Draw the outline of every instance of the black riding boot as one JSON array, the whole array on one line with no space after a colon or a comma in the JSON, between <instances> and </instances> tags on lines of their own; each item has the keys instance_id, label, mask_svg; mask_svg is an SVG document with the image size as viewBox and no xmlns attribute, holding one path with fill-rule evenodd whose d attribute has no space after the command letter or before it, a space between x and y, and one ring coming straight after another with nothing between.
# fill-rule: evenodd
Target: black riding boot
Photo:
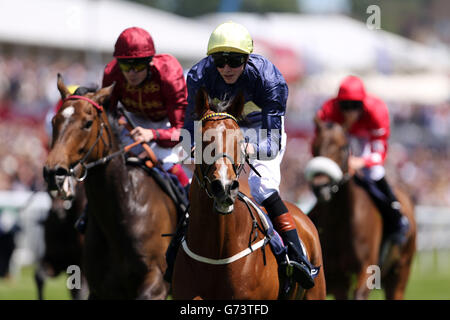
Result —
<instances>
[{"instance_id":1,"label":"black riding boot","mask_svg":"<svg viewBox=\"0 0 450 320\"><path fill-rule=\"evenodd\" d=\"M311 274L312 272L312 267L306 256L304 255L293 219L291 215L279 196L278 191L262 202L262 204L266 209L270 218L274 225L275 230L279 233L285 243L288 247L288 256L289 260L287 264L285 263L280 265L281 268L291 268L293 278L305 289L311 289L314 285L314 280Z\"/></svg>"},{"instance_id":2,"label":"black riding boot","mask_svg":"<svg viewBox=\"0 0 450 320\"><path fill-rule=\"evenodd\" d=\"M406 240L407 233L409 229L409 222L406 216L401 213L401 205L391 188L384 177L383 178L375 182L378 188L385 196L387 200L386 209L384 210L383 219L385 224L387 224L385 229L388 237L396 244L403 244Z\"/></svg>"}]
</instances>

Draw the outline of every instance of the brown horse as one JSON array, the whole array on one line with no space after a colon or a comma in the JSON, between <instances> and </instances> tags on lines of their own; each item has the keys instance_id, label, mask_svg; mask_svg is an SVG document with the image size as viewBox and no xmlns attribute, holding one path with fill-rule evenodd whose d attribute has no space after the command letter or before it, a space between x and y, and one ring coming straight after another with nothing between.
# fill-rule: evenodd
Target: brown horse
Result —
<instances>
[{"instance_id":1,"label":"brown horse","mask_svg":"<svg viewBox=\"0 0 450 320\"><path fill-rule=\"evenodd\" d=\"M82 97L70 95L60 76L58 76L58 88L64 101L63 105L53 119L53 142L44 170L44 175L50 187L57 187L64 193L67 178L75 176L85 178L85 187L89 205L87 214L88 220L85 237L84 270L89 285L90 299L165 299L168 294L169 284L162 279L166 267L165 255L170 239L160 237L164 233L173 233L176 223L176 208L172 200L163 192L155 181L145 171L133 166L127 166L123 154L119 149L118 140L118 128L111 127L109 120L101 105L110 95L114 85L86 95Z\"/></svg>"},{"instance_id":2,"label":"brown horse","mask_svg":"<svg viewBox=\"0 0 450 320\"><path fill-rule=\"evenodd\" d=\"M319 231L324 257L325 272L328 292L334 295L336 299L367 299L372 285L376 284L376 267L379 263L383 232L383 223L380 213L367 192L356 183L348 171L349 148L345 129L337 123L325 123L316 117L317 135L313 143L313 154L315 158L307 165L306 172L307 177L319 198L317 203L309 215ZM400 190L395 190L404 212L410 222L410 228L407 241L401 248L393 246L385 258L381 266L381 274L378 274L387 299L402 299L409 275L410 267L415 250L416 228L412 201Z\"/></svg>"},{"instance_id":3,"label":"brown horse","mask_svg":"<svg viewBox=\"0 0 450 320\"><path fill-rule=\"evenodd\" d=\"M75 197L71 200L52 197L52 205L45 220L43 222L45 250L43 256L39 259L35 273L35 280L37 287L39 301L44 299L44 286L46 278L51 277L55 277L62 273L66 273L69 266L74 265L81 266L82 261L83 237L74 227L77 220L81 215L86 205L87 201L82 183L77 183L76 188ZM81 289L69 289L73 300L86 299L88 290L85 281L85 277L82 277Z\"/></svg>"},{"instance_id":4,"label":"brown horse","mask_svg":"<svg viewBox=\"0 0 450 320\"><path fill-rule=\"evenodd\" d=\"M210 141L195 151L204 155L208 154L207 149L214 149L212 161L196 164L193 182L190 191L190 203L189 222L183 246L178 252L175 264L173 280L173 298L178 299L276 299L281 297L281 289L276 259L271 250L264 250L264 235L257 225L261 226L261 220L253 207L237 199L239 186L238 177L243 165L241 150L242 134L235 119L242 111L244 101L241 95L237 96L227 109L227 113L217 113L210 109L206 93L200 89L196 102L196 115L202 115L202 139ZM292 204L285 204L295 218L298 230L302 236L310 261L315 265L322 265L321 247L315 227L305 214ZM297 285L290 292L288 298L303 297L307 299L325 299L325 281L322 268L315 282L315 287L306 292ZM213 133L213 139L205 138L207 134ZM249 249L249 238L252 245L252 250Z\"/></svg>"}]
</instances>

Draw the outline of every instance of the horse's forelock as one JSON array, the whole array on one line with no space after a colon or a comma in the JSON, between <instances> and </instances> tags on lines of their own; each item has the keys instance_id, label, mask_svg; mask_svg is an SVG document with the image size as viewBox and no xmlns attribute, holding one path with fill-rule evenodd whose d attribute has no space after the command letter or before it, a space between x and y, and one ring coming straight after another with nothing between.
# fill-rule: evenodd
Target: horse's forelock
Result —
<instances>
[{"instance_id":1,"label":"horse's forelock","mask_svg":"<svg viewBox=\"0 0 450 320\"><path fill-rule=\"evenodd\" d=\"M223 101L218 101L220 102L215 101L208 96L208 99L211 110L212 110L215 112L225 112L228 110L232 103L232 99L225 100Z\"/></svg>"}]
</instances>

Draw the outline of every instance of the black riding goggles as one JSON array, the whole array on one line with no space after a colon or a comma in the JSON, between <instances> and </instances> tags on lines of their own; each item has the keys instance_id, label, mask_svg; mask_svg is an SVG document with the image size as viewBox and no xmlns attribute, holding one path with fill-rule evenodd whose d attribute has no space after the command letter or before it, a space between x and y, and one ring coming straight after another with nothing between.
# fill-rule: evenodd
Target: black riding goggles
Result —
<instances>
[{"instance_id":1,"label":"black riding goggles","mask_svg":"<svg viewBox=\"0 0 450 320\"><path fill-rule=\"evenodd\" d=\"M341 100L343 101L339 101L339 106L342 111L347 111L362 110L363 108L363 103L362 101L352 100Z\"/></svg>"},{"instance_id":2,"label":"black riding goggles","mask_svg":"<svg viewBox=\"0 0 450 320\"><path fill-rule=\"evenodd\" d=\"M119 59L118 61L120 69L124 72L130 72L128 71L133 70L136 72L140 72L148 68L150 61L151 63L152 57L148 58L138 59Z\"/></svg>"},{"instance_id":3,"label":"black riding goggles","mask_svg":"<svg viewBox=\"0 0 450 320\"><path fill-rule=\"evenodd\" d=\"M224 68L226 64L227 65L232 68L236 68L241 66L247 61L248 55L246 54L223 52L219 52L221 53L216 53L212 54L212 56L215 66L219 68Z\"/></svg>"}]
</instances>

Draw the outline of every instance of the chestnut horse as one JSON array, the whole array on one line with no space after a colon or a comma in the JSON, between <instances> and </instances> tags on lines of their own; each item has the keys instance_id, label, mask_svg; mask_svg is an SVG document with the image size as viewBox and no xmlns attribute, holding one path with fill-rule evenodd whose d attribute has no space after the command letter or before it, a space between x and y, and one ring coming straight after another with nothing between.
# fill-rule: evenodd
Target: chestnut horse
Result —
<instances>
[{"instance_id":1,"label":"chestnut horse","mask_svg":"<svg viewBox=\"0 0 450 320\"><path fill-rule=\"evenodd\" d=\"M262 222L254 208L238 199L239 184L238 180L243 164L241 153L242 134L236 120L242 111L244 100L243 95L238 95L224 112L218 113L211 109L205 90L199 90L196 99L196 114L202 116L202 141L211 141L196 149L196 161L198 153L208 155L207 150L214 150L211 162L202 160L202 164L196 164L190 192L190 204L189 221L183 245L178 252L175 263L172 287L174 299L275 299L285 297L281 289L276 258L270 249L265 250L264 235L260 228ZM321 249L317 231L309 218L294 205L286 202L287 207L294 217L298 230L302 237L311 263L317 266L322 265ZM287 298L324 299L326 294L323 268L315 280L315 287L306 291L295 284Z\"/></svg>"},{"instance_id":2,"label":"chestnut horse","mask_svg":"<svg viewBox=\"0 0 450 320\"><path fill-rule=\"evenodd\" d=\"M177 217L175 204L160 188L156 182L145 171L133 166L126 166L123 150L119 150L118 137L119 129L111 127L109 120L101 105L110 95L114 85L102 89L94 93L88 93L84 96L71 96L59 74L58 87L64 103L53 119L53 136L52 147L45 164L44 175L49 185L54 188L56 186L65 193L66 180L74 176L83 178L89 205L87 214L88 220L85 237L84 270L89 286L89 299L166 299L170 285L162 279L166 268L165 253L169 244L169 239L160 237L164 233L173 233Z\"/></svg>"},{"instance_id":3,"label":"chestnut horse","mask_svg":"<svg viewBox=\"0 0 450 320\"><path fill-rule=\"evenodd\" d=\"M333 294L336 299L367 299L371 289L376 283L375 276L379 276L380 283L385 291L386 299L402 299L407 284L411 264L415 250L416 228L413 203L406 194L396 189L396 194L402 206L402 211L410 221L410 228L406 243L402 246L385 246L391 249L386 256L380 254L383 236L383 223L380 213L367 192L355 182L348 170L349 149L345 129L337 123L326 123L316 118L317 135L313 143L313 158L306 167L306 175L315 191L318 201L309 216L318 229L322 246L328 293ZM380 261L380 255L383 261L381 265L381 274L375 274Z\"/></svg>"}]
</instances>

